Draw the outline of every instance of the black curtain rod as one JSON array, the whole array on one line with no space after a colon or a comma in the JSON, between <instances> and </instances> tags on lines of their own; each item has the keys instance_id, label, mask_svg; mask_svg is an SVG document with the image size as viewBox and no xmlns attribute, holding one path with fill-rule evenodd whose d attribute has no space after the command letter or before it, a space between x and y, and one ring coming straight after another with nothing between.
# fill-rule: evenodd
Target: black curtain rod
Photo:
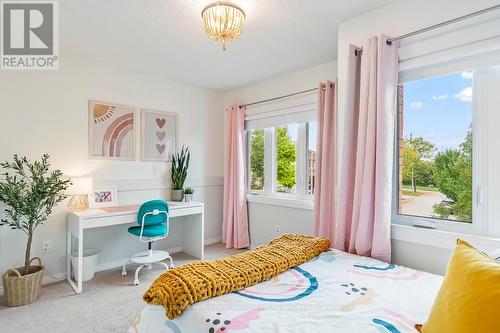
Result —
<instances>
[{"instance_id":1,"label":"black curtain rod","mask_svg":"<svg viewBox=\"0 0 500 333\"><path fill-rule=\"evenodd\" d=\"M318 88L313 88L309 89L293 93L276 97L260 101L250 103L239 106L239 108L246 107L259 104L273 101L289 97L305 93L312 92L318 90ZM327 88L323 87L323 91L324 90Z\"/></svg>"},{"instance_id":2,"label":"black curtain rod","mask_svg":"<svg viewBox=\"0 0 500 333\"><path fill-rule=\"evenodd\" d=\"M483 9L478 11L449 20L421 29L405 34L392 38L387 39L387 45L391 45L392 42L404 39L423 33L430 31L464 20L480 15L484 14L500 9L500 4L494 6ZM361 54L363 49L364 48L360 47L355 49L355 55Z\"/></svg>"}]
</instances>

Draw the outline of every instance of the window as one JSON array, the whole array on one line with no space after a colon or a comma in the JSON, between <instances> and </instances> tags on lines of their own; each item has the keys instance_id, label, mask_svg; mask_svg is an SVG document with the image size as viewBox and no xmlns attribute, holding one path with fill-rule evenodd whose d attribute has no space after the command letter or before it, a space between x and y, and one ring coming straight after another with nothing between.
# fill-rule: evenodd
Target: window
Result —
<instances>
[{"instance_id":1,"label":"window","mask_svg":"<svg viewBox=\"0 0 500 333\"><path fill-rule=\"evenodd\" d=\"M297 133L297 124L288 124L290 125L276 127L275 131L276 139L275 138L276 144L276 192L283 193L296 193L296 167Z\"/></svg>"},{"instance_id":2,"label":"window","mask_svg":"<svg viewBox=\"0 0 500 333\"><path fill-rule=\"evenodd\" d=\"M256 104L246 109L245 120L245 125L247 140L247 172L248 192L252 195L246 196L250 201L311 209L314 190L316 136L317 91L269 102Z\"/></svg>"},{"instance_id":3,"label":"window","mask_svg":"<svg viewBox=\"0 0 500 333\"><path fill-rule=\"evenodd\" d=\"M498 31L500 21L487 19L474 21L464 21L452 31L443 31L417 39L408 39L399 44L399 80L398 123L395 129L396 139L394 158L394 174L391 221L396 239L425 244L438 247L450 247L456 237L466 237L458 234L466 234L478 245L482 243L486 249L493 238L500 239L500 212L497 208L500 196L500 156L497 144L500 140L500 113L498 109L500 98L498 91L500 84L500 45L497 39L491 37L491 31ZM438 232L402 226L416 226L437 229Z\"/></svg>"},{"instance_id":4,"label":"window","mask_svg":"<svg viewBox=\"0 0 500 333\"><path fill-rule=\"evenodd\" d=\"M500 196L500 156L497 144L500 140L500 114L498 110L500 95L497 88L500 84L500 52L483 62L472 59L439 65L425 66L407 70L402 76L400 63L400 84L398 94L398 119L396 131L399 142L395 145L392 224L425 227L442 231L500 239L500 212L497 208ZM440 233L426 240L431 245L436 246L447 237L448 233ZM395 227L405 239L411 238L414 230ZM415 233L421 236L426 232L420 231Z\"/></svg>"},{"instance_id":5,"label":"window","mask_svg":"<svg viewBox=\"0 0 500 333\"><path fill-rule=\"evenodd\" d=\"M314 183L316 140L316 122L309 123L293 123L272 127L247 129L248 173L249 192L253 194L262 194L307 199L311 199L314 192Z\"/></svg>"},{"instance_id":6,"label":"window","mask_svg":"<svg viewBox=\"0 0 500 333\"><path fill-rule=\"evenodd\" d=\"M255 129L249 131L249 143L248 147L249 155L249 189L254 190L263 190L264 188L265 177L264 172L264 150L265 144L264 129Z\"/></svg>"},{"instance_id":7,"label":"window","mask_svg":"<svg viewBox=\"0 0 500 333\"><path fill-rule=\"evenodd\" d=\"M398 118L399 122L399 181L398 214L403 215L446 220L450 221L471 223L473 219L473 133L472 129L473 111L473 71L465 71L460 73L430 78L401 84L399 88Z\"/></svg>"}]
</instances>

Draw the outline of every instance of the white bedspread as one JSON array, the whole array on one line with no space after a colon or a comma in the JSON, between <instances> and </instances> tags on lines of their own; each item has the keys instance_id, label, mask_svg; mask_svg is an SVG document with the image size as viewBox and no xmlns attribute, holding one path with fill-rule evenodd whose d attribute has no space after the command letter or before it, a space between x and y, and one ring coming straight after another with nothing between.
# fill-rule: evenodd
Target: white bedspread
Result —
<instances>
[{"instance_id":1,"label":"white bedspread","mask_svg":"<svg viewBox=\"0 0 500 333\"><path fill-rule=\"evenodd\" d=\"M173 321L167 319L163 307L146 305L129 330L132 333L216 333L309 332L313 333L324 332L388 332L392 333L415 332L414 324L424 322L428 315L442 280L441 276L430 274L364 257L360 257L335 250L330 250L302 265L283 273L272 279L238 292L214 298L195 304Z\"/></svg>"}]
</instances>

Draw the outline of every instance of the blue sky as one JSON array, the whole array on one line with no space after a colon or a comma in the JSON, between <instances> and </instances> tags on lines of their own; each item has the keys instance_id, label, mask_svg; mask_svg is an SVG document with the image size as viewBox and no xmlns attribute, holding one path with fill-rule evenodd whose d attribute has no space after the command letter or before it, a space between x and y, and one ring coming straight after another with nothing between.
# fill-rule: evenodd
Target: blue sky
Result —
<instances>
[{"instance_id":1,"label":"blue sky","mask_svg":"<svg viewBox=\"0 0 500 333\"><path fill-rule=\"evenodd\" d=\"M468 130L472 123L472 72L461 72L454 74L417 81L404 84L404 110L403 135L408 138L411 134L415 137L421 137L435 144L438 150L453 148L457 149L464 140ZM316 150L316 121L309 127L309 149ZM289 124L288 129L293 141L296 141L296 124Z\"/></svg>"},{"instance_id":2,"label":"blue sky","mask_svg":"<svg viewBox=\"0 0 500 333\"><path fill-rule=\"evenodd\" d=\"M410 133L415 137L421 137L435 144L440 151L449 148L458 148L463 141L472 122L472 72L462 72L455 74L417 81L404 84L403 136L409 137Z\"/></svg>"}]
</instances>

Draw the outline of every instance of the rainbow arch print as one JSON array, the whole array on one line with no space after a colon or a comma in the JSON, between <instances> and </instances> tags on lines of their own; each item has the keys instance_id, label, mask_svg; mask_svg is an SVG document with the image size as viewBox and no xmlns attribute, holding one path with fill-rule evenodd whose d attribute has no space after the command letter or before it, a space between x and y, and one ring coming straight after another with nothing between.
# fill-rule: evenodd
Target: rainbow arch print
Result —
<instances>
[{"instance_id":1,"label":"rainbow arch print","mask_svg":"<svg viewBox=\"0 0 500 333\"><path fill-rule=\"evenodd\" d=\"M392 264L388 264L384 263L379 265L369 265L357 264L353 265L351 269L346 269L347 272L357 274L355 275L360 275L393 280L415 280L419 278L422 274L422 272L405 267Z\"/></svg>"},{"instance_id":2,"label":"rainbow arch print","mask_svg":"<svg viewBox=\"0 0 500 333\"><path fill-rule=\"evenodd\" d=\"M135 151L134 124L135 122L135 109L134 107L103 102L99 102L91 101L90 108L91 122L90 137L92 157L102 158L123 159L134 159Z\"/></svg>"},{"instance_id":3,"label":"rainbow arch print","mask_svg":"<svg viewBox=\"0 0 500 333\"><path fill-rule=\"evenodd\" d=\"M272 279L240 291L235 292L235 294L258 301L269 302L292 302L298 300L311 294L318 289L318 280L308 272L298 267L293 268L284 272Z\"/></svg>"},{"instance_id":4,"label":"rainbow arch print","mask_svg":"<svg viewBox=\"0 0 500 333\"><path fill-rule=\"evenodd\" d=\"M133 131L134 121L134 117L133 113L128 113L121 116L112 122L105 132L102 144L102 156L109 157L123 157L122 148L123 142L125 138L129 133Z\"/></svg>"},{"instance_id":5,"label":"rainbow arch print","mask_svg":"<svg viewBox=\"0 0 500 333\"><path fill-rule=\"evenodd\" d=\"M379 315L371 320L371 325L375 327L381 332L390 333L415 332L415 326L416 322L412 319L408 317L404 314L388 309L384 309L383 313L379 313Z\"/></svg>"}]
</instances>

